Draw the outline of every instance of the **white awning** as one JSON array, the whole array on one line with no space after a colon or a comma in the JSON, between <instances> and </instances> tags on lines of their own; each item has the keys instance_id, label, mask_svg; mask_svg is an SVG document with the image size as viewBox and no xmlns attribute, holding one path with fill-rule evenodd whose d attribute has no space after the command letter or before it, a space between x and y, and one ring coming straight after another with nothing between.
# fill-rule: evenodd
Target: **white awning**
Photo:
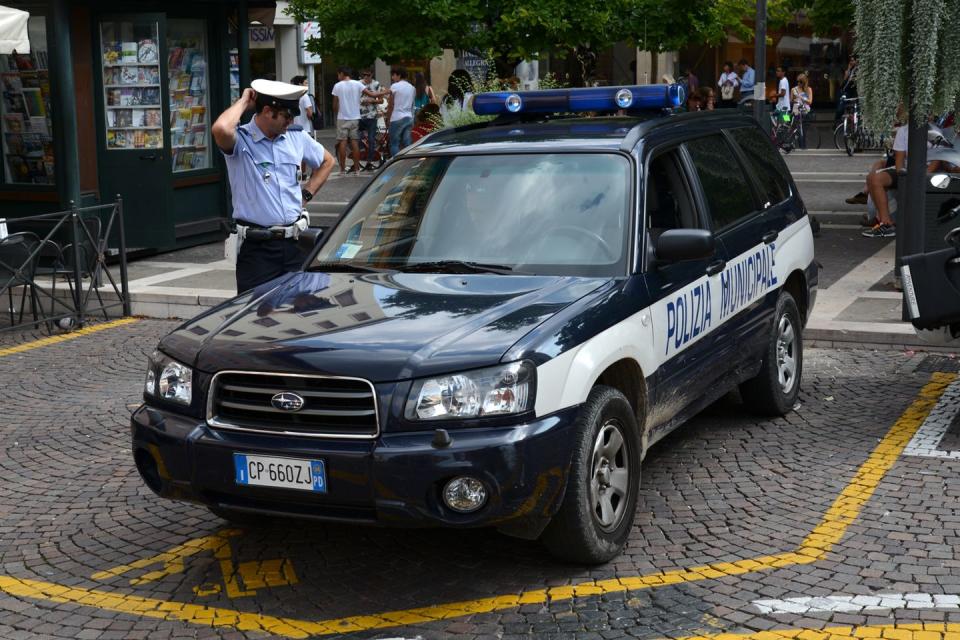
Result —
<instances>
[{"instance_id":1,"label":"white awning","mask_svg":"<svg viewBox=\"0 0 960 640\"><path fill-rule=\"evenodd\" d=\"M808 54L812 40L808 37L796 37L787 35L781 38L776 47L778 53Z\"/></svg>"},{"instance_id":2,"label":"white awning","mask_svg":"<svg viewBox=\"0 0 960 640\"><path fill-rule=\"evenodd\" d=\"M0 6L0 54L21 53L30 53L28 34L28 25L29 13L21 10Z\"/></svg>"}]
</instances>

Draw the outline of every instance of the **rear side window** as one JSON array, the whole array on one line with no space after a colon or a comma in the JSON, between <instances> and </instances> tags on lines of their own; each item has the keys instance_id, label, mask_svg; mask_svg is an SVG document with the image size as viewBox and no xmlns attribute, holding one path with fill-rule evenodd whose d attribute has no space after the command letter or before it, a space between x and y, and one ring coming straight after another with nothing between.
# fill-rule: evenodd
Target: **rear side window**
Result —
<instances>
[{"instance_id":1,"label":"rear side window","mask_svg":"<svg viewBox=\"0 0 960 640\"><path fill-rule=\"evenodd\" d=\"M713 135L686 142L686 146L690 154L701 183L714 225L717 230L730 226L755 211L757 207L750 187L741 167L732 150L721 135Z\"/></svg>"},{"instance_id":2,"label":"rear side window","mask_svg":"<svg viewBox=\"0 0 960 640\"><path fill-rule=\"evenodd\" d=\"M748 162L759 179L767 201L771 204L777 204L787 199L791 192L785 166L774 147L761 131L751 127L730 130L729 132L746 157Z\"/></svg>"}]
</instances>

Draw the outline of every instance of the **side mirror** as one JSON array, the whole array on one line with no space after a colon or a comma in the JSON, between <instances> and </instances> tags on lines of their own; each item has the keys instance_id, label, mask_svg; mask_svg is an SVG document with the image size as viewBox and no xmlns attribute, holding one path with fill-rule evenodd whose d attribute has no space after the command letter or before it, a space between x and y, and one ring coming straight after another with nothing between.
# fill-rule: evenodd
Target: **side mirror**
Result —
<instances>
[{"instance_id":1,"label":"side mirror","mask_svg":"<svg viewBox=\"0 0 960 640\"><path fill-rule=\"evenodd\" d=\"M948 187L952 180L951 176L944 174L935 174L930 177L929 181L931 186L938 189L945 189Z\"/></svg>"},{"instance_id":2,"label":"side mirror","mask_svg":"<svg viewBox=\"0 0 960 640\"><path fill-rule=\"evenodd\" d=\"M322 237L323 233L323 229L318 227L309 227L301 232L297 238L297 242L298 246L303 253L311 253Z\"/></svg>"},{"instance_id":3,"label":"side mirror","mask_svg":"<svg viewBox=\"0 0 960 640\"><path fill-rule=\"evenodd\" d=\"M657 240L655 250L658 261L668 263L692 260L705 259L713 256L715 252L715 237L711 231L700 229L672 229L663 232Z\"/></svg>"}]
</instances>

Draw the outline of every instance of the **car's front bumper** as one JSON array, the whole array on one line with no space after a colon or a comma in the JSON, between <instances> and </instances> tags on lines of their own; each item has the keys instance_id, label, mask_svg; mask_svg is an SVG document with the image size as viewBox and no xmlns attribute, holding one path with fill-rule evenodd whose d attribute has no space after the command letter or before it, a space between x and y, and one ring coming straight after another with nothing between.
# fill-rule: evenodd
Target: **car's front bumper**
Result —
<instances>
[{"instance_id":1,"label":"car's front bumper","mask_svg":"<svg viewBox=\"0 0 960 640\"><path fill-rule=\"evenodd\" d=\"M508 427L450 430L452 442L448 447L433 446L434 431L382 434L373 441L313 440L308 438L254 434L211 429L205 422L153 407L141 406L131 416L134 456L139 470L149 487L164 497L247 511L299 517L400 526L474 526L497 525L522 535L525 528L537 532L557 510L564 493L578 406L541 419ZM325 460L328 490L324 493L241 485L235 482L234 453ZM482 478L490 494L486 505L469 515L454 512L442 503L441 490L448 480L461 474Z\"/></svg>"}]
</instances>

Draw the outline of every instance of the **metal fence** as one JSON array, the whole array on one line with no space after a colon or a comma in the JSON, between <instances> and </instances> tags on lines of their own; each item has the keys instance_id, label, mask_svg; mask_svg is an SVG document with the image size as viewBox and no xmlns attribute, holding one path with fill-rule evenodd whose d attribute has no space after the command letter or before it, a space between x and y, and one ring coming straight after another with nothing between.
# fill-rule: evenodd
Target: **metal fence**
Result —
<instances>
[{"instance_id":1,"label":"metal fence","mask_svg":"<svg viewBox=\"0 0 960 640\"><path fill-rule=\"evenodd\" d=\"M125 316L131 315L128 281L122 198L118 195L113 203L79 208L72 201L70 210L6 220L7 235L0 239L0 304L10 307L0 315L0 332L43 326L50 332L83 327L91 316L101 314L106 318L118 310ZM108 252L111 258L116 255L119 268L119 284L107 264ZM106 301L101 289L108 294Z\"/></svg>"}]
</instances>

